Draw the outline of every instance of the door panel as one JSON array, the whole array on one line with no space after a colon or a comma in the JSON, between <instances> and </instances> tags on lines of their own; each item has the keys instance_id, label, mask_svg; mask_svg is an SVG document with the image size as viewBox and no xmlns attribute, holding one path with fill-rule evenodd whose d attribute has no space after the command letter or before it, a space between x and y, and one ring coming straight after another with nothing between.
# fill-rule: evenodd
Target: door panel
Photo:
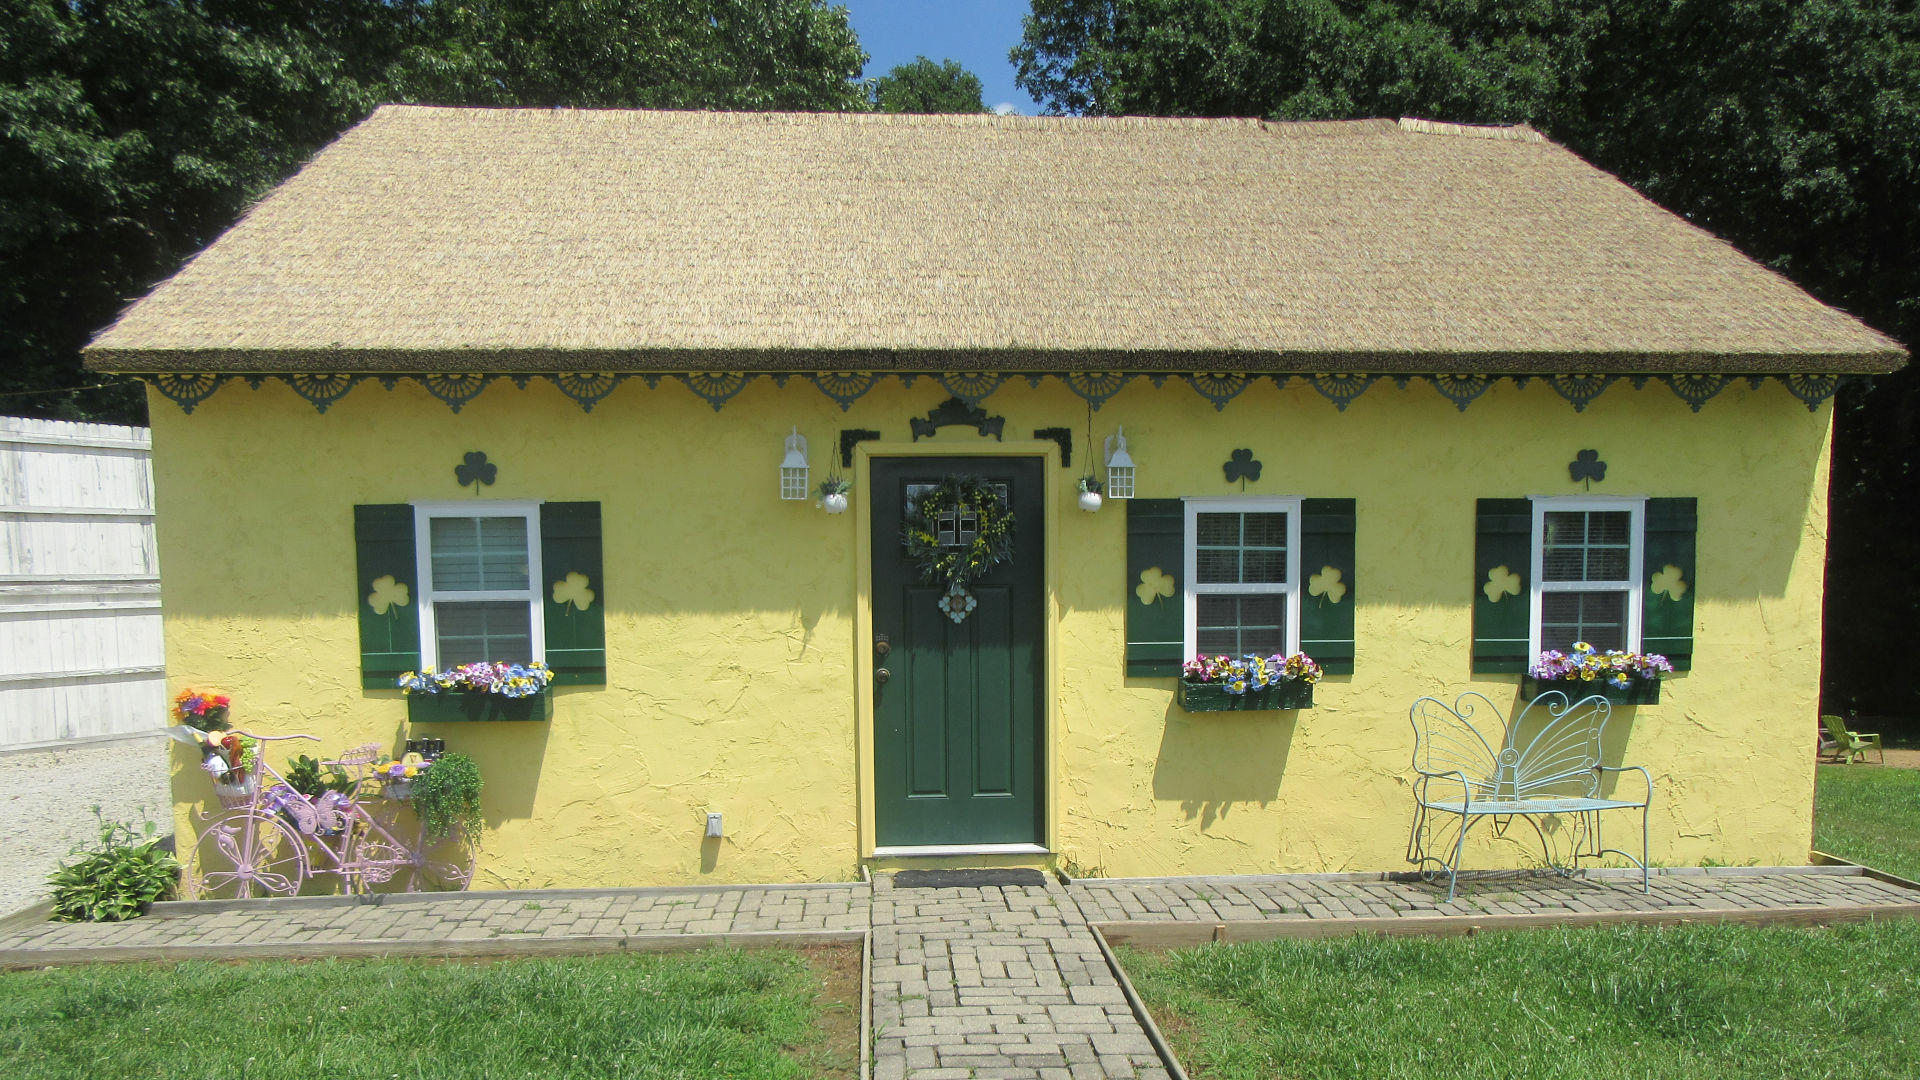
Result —
<instances>
[{"instance_id":1,"label":"door panel","mask_svg":"<svg viewBox=\"0 0 1920 1080\"><path fill-rule=\"evenodd\" d=\"M1037 843L1043 842L1043 563L1044 541L1043 463L1037 458L879 458L872 466L874 631L887 637L890 650L874 662L891 676L875 685L876 832L879 846L946 844ZM936 607L945 585L924 583L906 557L899 537L911 486L937 484L950 475L978 475L1005 486L1015 517L1013 555L971 586L979 605L959 624Z\"/></svg>"}]
</instances>

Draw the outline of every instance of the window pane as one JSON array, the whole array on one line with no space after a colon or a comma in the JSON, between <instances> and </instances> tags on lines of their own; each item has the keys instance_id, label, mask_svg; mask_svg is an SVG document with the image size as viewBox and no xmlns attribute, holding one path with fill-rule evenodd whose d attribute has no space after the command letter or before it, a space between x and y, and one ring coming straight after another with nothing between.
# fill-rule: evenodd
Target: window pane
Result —
<instances>
[{"instance_id":1,"label":"window pane","mask_svg":"<svg viewBox=\"0 0 1920 1080\"><path fill-rule=\"evenodd\" d=\"M1240 582L1239 557L1238 549L1215 549L1201 548L1196 553L1196 582L1203 584L1231 584Z\"/></svg>"},{"instance_id":2,"label":"window pane","mask_svg":"<svg viewBox=\"0 0 1920 1080\"><path fill-rule=\"evenodd\" d=\"M1543 515L1542 581L1624 581L1628 578L1631 514L1626 511L1549 511Z\"/></svg>"},{"instance_id":3,"label":"window pane","mask_svg":"<svg viewBox=\"0 0 1920 1080\"><path fill-rule=\"evenodd\" d=\"M1237 546L1240 542L1240 515L1233 513L1198 513L1196 517L1196 543L1201 546Z\"/></svg>"},{"instance_id":4,"label":"window pane","mask_svg":"<svg viewBox=\"0 0 1920 1080\"><path fill-rule=\"evenodd\" d=\"M1236 658L1249 653L1268 655L1284 651L1286 640L1286 598L1282 593L1243 596L1212 594L1196 596L1196 649L1203 654L1225 654Z\"/></svg>"},{"instance_id":5,"label":"window pane","mask_svg":"<svg viewBox=\"0 0 1920 1080\"><path fill-rule=\"evenodd\" d=\"M1584 641L1600 650L1623 650L1627 647L1626 632L1627 592L1567 592L1545 591L1541 597L1542 616L1541 645L1543 650L1570 651L1575 642Z\"/></svg>"},{"instance_id":6,"label":"window pane","mask_svg":"<svg viewBox=\"0 0 1920 1080\"><path fill-rule=\"evenodd\" d=\"M1283 513L1202 513L1196 515L1196 584L1287 583L1287 515Z\"/></svg>"},{"instance_id":7,"label":"window pane","mask_svg":"<svg viewBox=\"0 0 1920 1080\"><path fill-rule=\"evenodd\" d=\"M461 664L486 661L528 662L532 660L531 629L531 606L523 601L437 602L434 606L439 667L445 668Z\"/></svg>"},{"instance_id":8,"label":"window pane","mask_svg":"<svg viewBox=\"0 0 1920 1080\"><path fill-rule=\"evenodd\" d=\"M437 517L430 519L430 548L434 591L523 590L529 588L530 577L526 520L520 517Z\"/></svg>"}]
</instances>

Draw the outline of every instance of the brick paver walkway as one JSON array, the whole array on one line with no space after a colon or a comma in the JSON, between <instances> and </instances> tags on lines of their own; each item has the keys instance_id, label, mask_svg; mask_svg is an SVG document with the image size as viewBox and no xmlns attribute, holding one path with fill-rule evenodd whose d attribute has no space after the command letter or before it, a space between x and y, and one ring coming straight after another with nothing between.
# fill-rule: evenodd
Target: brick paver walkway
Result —
<instances>
[{"instance_id":1,"label":"brick paver walkway","mask_svg":"<svg viewBox=\"0 0 1920 1080\"><path fill-rule=\"evenodd\" d=\"M161 958L242 950L258 956L441 950L592 951L726 941L745 943L872 935L871 1006L874 1080L1165 1078L1167 1073L1101 952L1088 923L1215 922L1654 911L1711 913L1763 909L1917 907L1920 894L1845 867L1782 870L1721 869L1661 872L1645 896L1636 877L1604 871L1582 878L1492 873L1464 876L1457 900L1442 904L1443 888L1373 875L1310 875L1161 879L1098 879L1028 886L899 890L885 875L873 884L385 896L368 903L327 898L207 905L164 905L152 916L124 924L38 924L0 933L0 968L104 958Z\"/></svg>"}]
</instances>

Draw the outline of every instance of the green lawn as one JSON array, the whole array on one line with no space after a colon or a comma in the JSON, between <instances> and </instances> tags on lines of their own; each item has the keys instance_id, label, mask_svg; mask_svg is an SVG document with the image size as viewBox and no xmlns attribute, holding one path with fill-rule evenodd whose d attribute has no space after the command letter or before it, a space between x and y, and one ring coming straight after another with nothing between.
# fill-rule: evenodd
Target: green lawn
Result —
<instances>
[{"instance_id":1,"label":"green lawn","mask_svg":"<svg viewBox=\"0 0 1920 1080\"><path fill-rule=\"evenodd\" d=\"M0 1072L12 1080L241 1078L409 1078L797 1078L854 1075L857 1059L859 951L837 948L800 954L775 950L450 962L406 960L95 966L0 974Z\"/></svg>"},{"instance_id":2,"label":"green lawn","mask_svg":"<svg viewBox=\"0 0 1920 1080\"><path fill-rule=\"evenodd\" d=\"M1849 765L1825 765L1818 768L1814 841L1816 849L1911 879L1920 880L1920 770Z\"/></svg>"},{"instance_id":3,"label":"green lawn","mask_svg":"<svg viewBox=\"0 0 1920 1080\"><path fill-rule=\"evenodd\" d=\"M1468 938L1386 938L1369 936L1217 946L1161 953L1123 952L1123 962L1190 1073L1207 1080L1307 1080L1536 1078L1742 1080L1757 1076L1839 1080L1920 1076L1920 922L1903 921L1812 930L1718 926L1659 929L1609 928L1497 933Z\"/></svg>"}]
</instances>

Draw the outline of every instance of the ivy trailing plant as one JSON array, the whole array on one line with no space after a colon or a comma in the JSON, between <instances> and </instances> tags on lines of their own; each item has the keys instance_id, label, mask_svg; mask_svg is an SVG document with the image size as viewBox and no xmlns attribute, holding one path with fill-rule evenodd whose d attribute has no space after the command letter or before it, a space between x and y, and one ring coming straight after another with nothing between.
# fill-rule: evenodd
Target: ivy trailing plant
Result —
<instances>
[{"instance_id":1,"label":"ivy trailing plant","mask_svg":"<svg viewBox=\"0 0 1920 1080\"><path fill-rule=\"evenodd\" d=\"M98 848L89 851L84 845L73 850L76 860L58 867L47 879L53 892L53 919L60 921L112 922L140 917L152 902L174 897L180 868L172 853L159 847L162 841L153 822L145 820L141 832L122 822L105 820L97 805L92 809L99 826Z\"/></svg>"},{"instance_id":2,"label":"ivy trailing plant","mask_svg":"<svg viewBox=\"0 0 1920 1080\"><path fill-rule=\"evenodd\" d=\"M983 574L1011 556L1015 518L999 490L979 476L946 478L940 485L921 495L903 527L903 545L926 583L942 583L963 589ZM969 544L941 545L936 528L941 515L954 511L957 517L974 516L978 529Z\"/></svg>"},{"instance_id":3,"label":"ivy trailing plant","mask_svg":"<svg viewBox=\"0 0 1920 1080\"><path fill-rule=\"evenodd\" d=\"M477 763L462 753L449 753L441 756L415 782L413 792L414 809L424 823L430 840L444 839L457 824L470 842L477 841L483 822L480 799L483 782Z\"/></svg>"}]
</instances>

